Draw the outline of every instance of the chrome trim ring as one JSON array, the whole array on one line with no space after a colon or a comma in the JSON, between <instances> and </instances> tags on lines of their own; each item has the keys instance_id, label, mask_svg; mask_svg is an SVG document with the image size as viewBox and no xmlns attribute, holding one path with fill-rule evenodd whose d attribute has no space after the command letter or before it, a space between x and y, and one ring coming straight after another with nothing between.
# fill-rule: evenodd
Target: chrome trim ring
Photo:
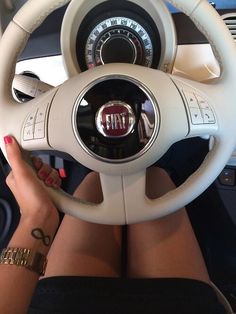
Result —
<instances>
[{"instance_id":1,"label":"chrome trim ring","mask_svg":"<svg viewBox=\"0 0 236 314\"><path fill-rule=\"evenodd\" d=\"M77 140L79 144L88 155L100 161L106 162L112 164L117 164L126 163L137 159L144 155L152 146L156 140L159 132L160 126L161 121L159 108L155 98L151 91L141 82L131 77L123 75L108 75L95 80L85 87L76 100L75 103L72 114L72 124L74 133ZM121 159L115 159L105 158L97 154L90 150L84 142L80 135L78 128L77 121L77 117L78 111L80 106L84 106L83 100L86 93L90 91L94 87L100 83L104 82L110 80L121 80L132 83L138 87L146 96L149 100L150 104L152 105L154 116L154 123L149 123L153 129L153 130L149 139L143 141L145 145L143 149L142 149L137 153L129 157Z\"/></svg>"}]
</instances>

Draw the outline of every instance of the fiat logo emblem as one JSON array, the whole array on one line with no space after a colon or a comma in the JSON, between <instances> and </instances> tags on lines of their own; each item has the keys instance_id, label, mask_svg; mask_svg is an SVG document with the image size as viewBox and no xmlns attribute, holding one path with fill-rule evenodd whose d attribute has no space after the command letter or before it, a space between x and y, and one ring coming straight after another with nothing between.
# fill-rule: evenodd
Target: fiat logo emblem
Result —
<instances>
[{"instance_id":1,"label":"fiat logo emblem","mask_svg":"<svg viewBox=\"0 0 236 314\"><path fill-rule=\"evenodd\" d=\"M97 129L104 137L113 138L121 138L129 135L132 131L136 122L135 115L131 106L124 102L118 101L110 101L104 105L100 108L96 115L96 125Z\"/></svg>"}]
</instances>

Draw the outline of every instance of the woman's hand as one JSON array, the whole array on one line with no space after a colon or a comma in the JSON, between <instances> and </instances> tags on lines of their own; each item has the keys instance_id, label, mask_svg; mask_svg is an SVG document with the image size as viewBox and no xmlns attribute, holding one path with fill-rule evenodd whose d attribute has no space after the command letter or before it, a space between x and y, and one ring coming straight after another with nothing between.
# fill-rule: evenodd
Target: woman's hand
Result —
<instances>
[{"instance_id":1,"label":"woman's hand","mask_svg":"<svg viewBox=\"0 0 236 314\"><path fill-rule=\"evenodd\" d=\"M59 224L59 217L57 209L51 200L48 194L32 169L23 159L21 151L19 146L14 138L7 135L4 139L6 150L8 160L12 169L6 180L8 186L14 195L20 207L21 214L22 218L35 218L40 220L52 219L53 223ZM38 175L48 186L59 187L61 182L55 170L53 170L47 165L42 163L40 159L34 157L33 163L38 172Z\"/></svg>"}]
</instances>

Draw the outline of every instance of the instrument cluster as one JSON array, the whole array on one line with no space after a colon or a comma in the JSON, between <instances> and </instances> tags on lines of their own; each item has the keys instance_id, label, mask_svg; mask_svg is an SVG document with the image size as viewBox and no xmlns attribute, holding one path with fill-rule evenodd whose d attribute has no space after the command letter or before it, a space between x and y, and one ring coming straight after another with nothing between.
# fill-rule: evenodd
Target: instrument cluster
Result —
<instances>
[{"instance_id":1,"label":"instrument cluster","mask_svg":"<svg viewBox=\"0 0 236 314\"><path fill-rule=\"evenodd\" d=\"M63 22L61 40L62 51L65 64L70 75L74 75L82 71L101 65L109 63L129 63L163 70L166 72L171 72L175 58L176 48L176 40L175 29L171 14L163 1L158 1L154 2L150 0L143 1L137 0L107 1L97 0L95 1L72 1L67 9Z\"/></svg>"}]
</instances>

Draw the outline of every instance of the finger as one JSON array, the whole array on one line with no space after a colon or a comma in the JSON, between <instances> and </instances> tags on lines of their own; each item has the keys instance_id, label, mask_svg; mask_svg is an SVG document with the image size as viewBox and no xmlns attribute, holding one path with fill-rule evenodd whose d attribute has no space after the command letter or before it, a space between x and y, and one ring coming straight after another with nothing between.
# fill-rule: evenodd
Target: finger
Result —
<instances>
[{"instance_id":1,"label":"finger","mask_svg":"<svg viewBox=\"0 0 236 314\"><path fill-rule=\"evenodd\" d=\"M57 170L55 170L56 173L54 178L53 187L56 188L60 188L62 183L62 181L59 174Z\"/></svg>"},{"instance_id":2,"label":"finger","mask_svg":"<svg viewBox=\"0 0 236 314\"><path fill-rule=\"evenodd\" d=\"M50 186L52 186L56 188L60 187L61 183L61 179L60 179L58 171L54 169L52 169L52 170L45 181L46 184Z\"/></svg>"},{"instance_id":3,"label":"finger","mask_svg":"<svg viewBox=\"0 0 236 314\"><path fill-rule=\"evenodd\" d=\"M60 177L58 178L57 178L53 184L53 187L57 189L59 189L61 187L62 183L62 181Z\"/></svg>"},{"instance_id":4,"label":"finger","mask_svg":"<svg viewBox=\"0 0 236 314\"><path fill-rule=\"evenodd\" d=\"M34 166L36 170L40 170L41 166L42 168L43 163L41 159L41 158L34 156L31 157L33 165Z\"/></svg>"},{"instance_id":5,"label":"finger","mask_svg":"<svg viewBox=\"0 0 236 314\"><path fill-rule=\"evenodd\" d=\"M41 180L45 181L49 175L51 173L52 169L48 164L43 163L39 171L38 172L38 176Z\"/></svg>"},{"instance_id":6,"label":"finger","mask_svg":"<svg viewBox=\"0 0 236 314\"><path fill-rule=\"evenodd\" d=\"M5 147L7 155L8 160L14 174L15 175L19 174L20 175L21 175L25 168L25 164L23 158L22 159L22 154L19 146L15 139L11 136L5 136L4 139Z\"/></svg>"},{"instance_id":7,"label":"finger","mask_svg":"<svg viewBox=\"0 0 236 314\"><path fill-rule=\"evenodd\" d=\"M56 189L59 189L61 187L62 181L59 177L58 181L57 181L53 183L53 187Z\"/></svg>"}]
</instances>

